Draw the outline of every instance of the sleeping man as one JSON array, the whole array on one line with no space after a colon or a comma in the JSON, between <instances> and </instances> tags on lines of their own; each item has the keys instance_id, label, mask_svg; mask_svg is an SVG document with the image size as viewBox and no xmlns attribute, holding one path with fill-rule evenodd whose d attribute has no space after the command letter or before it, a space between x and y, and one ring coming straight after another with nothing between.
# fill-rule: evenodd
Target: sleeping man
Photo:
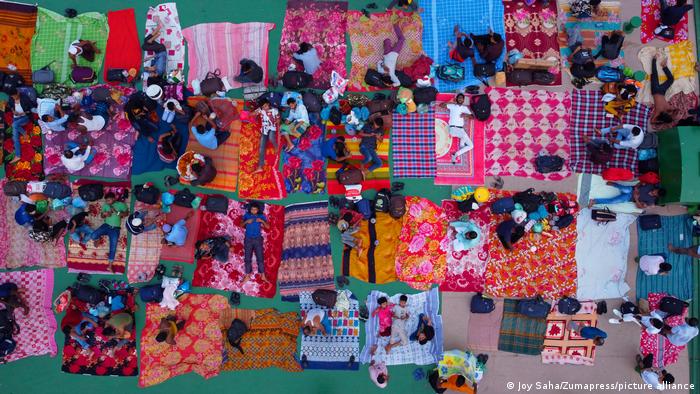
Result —
<instances>
[{"instance_id":1,"label":"sleeping man","mask_svg":"<svg viewBox=\"0 0 700 394\"><path fill-rule=\"evenodd\" d=\"M603 205L624 203L629 202L634 202L637 207L641 209L655 205L657 202L659 197L665 196L665 189L649 184L640 184L633 186L627 186L612 182L608 182L608 186L613 186L619 190L619 194L614 197L606 198L590 199L589 204L589 208L597 204Z\"/></svg>"}]
</instances>

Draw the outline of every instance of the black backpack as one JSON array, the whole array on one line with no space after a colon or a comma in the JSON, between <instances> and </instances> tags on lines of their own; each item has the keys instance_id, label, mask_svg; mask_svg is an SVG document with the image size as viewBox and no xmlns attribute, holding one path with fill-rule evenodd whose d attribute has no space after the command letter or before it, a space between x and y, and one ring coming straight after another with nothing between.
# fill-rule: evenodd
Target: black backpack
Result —
<instances>
[{"instance_id":1,"label":"black backpack","mask_svg":"<svg viewBox=\"0 0 700 394\"><path fill-rule=\"evenodd\" d=\"M539 207L542 203L542 197L539 195L534 193L534 189L531 188L524 191L516 193L513 197L514 202L521 204L525 212L529 213L537 211Z\"/></svg>"},{"instance_id":2,"label":"black backpack","mask_svg":"<svg viewBox=\"0 0 700 394\"><path fill-rule=\"evenodd\" d=\"M18 324L17 324L11 311L7 309L2 309L0 312L0 339L12 338L14 335L18 334L20 329Z\"/></svg>"},{"instance_id":3,"label":"black backpack","mask_svg":"<svg viewBox=\"0 0 700 394\"><path fill-rule=\"evenodd\" d=\"M646 231L658 229L662 227L662 224L660 215L652 214L648 214L646 215L642 215L638 217L639 222L639 226L642 230Z\"/></svg>"},{"instance_id":4,"label":"black backpack","mask_svg":"<svg viewBox=\"0 0 700 394\"><path fill-rule=\"evenodd\" d=\"M417 105L422 104L429 104L435 100L438 92L435 87L429 86L431 87L421 87L414 89L413 94L413 100Z\"/></svg>"},{"instance_id":5,"label":"black backpack","mask_svg":"<svg viewBox=\"0 0 700 394\"><path fill-rule=\"evenodd\" d=\"M11 91L19 87L24 85L24 81L21 75L14 73L5 74L0 90L5 93L9 95Z\"/></svg>"},{"instance_id":6,"label":"black backpack","mask_svg":"<svg viewBox=\"0 0 700 394\"><path fill-rule=\"evenodd\" d=\"M630 314L635 314L635 315L640 313L639 308L634 303L630 301L627 301L620 305L620 310L623 315Z\"/></svg>"},{"instance_id":7,"label":"black backpack","mask_svg":"<svg viewBox=\"0 0 700 394\"><path fill-rule=\"evenodd\" d=\"M638 166L638 172L643 174L649 172L659 173L659 163L658 158L653 158L651 159L643 160L639 161Z\"/></svg>"},{"instance_id":8,"label":"black backpack","mask_svg":"<svg viewBox=\"0 0 700 394\"><path fill-rule=\"evenodd\" d=\"M525 299L518 301L516 308L517 312L531 318L546 318L546 317L551 309L551 305L547 302L543 300L541 296L536 296L535 298L529 299Z\"/></svg>"},{"instance_id":9,"label":"black backpack","mask_svg":"<svg viewBox=\"0 0 700 394\"><path fill-rule=\"evenodd\" d=\"M381 212L385 213L389 212L390 203L392 192L388 189L385 188L378 191L375 198L374 203L374 212Z\"/></svg>"},{"instance_id":10,"label":"black backpack","mask_svg":"<svg viewBox=\"0 0 700 394\"><path fill-rule=\"evenodd\" d=\"M593 209L591 212L591 218L595 221L600 223L605 224L616 221L616 212L610 211L607 207L603 209Z\"/></svg>"},{"instance_id":11,"label":"black backpack","mask_svg":"<svg viewBox=\"0 0 700 394\"><path fill-rule=\"evenodd\" d=\"M673 316L682 315L685 308L686 308L690 305L686 302L681 300L670 296L666 296L661 299L659 306L660 311L668 313L668 316Z\"/></svg>"},{"instance_id":12,"label":"black backpack","mask_svg":"<svg viewBox=\"0 0 700 394\"><path fill-rule=\"evenodd\" d=\"M590 142L585 146L590 156L590 159L594 164L603 165L607 164L613 157L613 148L610 144L606 143L595 144Z\"/></svg>"},{"instance_id":13,"label":"black backpack","mask_svg":"<svg viewBox=\"0 0 700 394\"><path fill-rule=\"evenodd\" d=\"M555 226L560 230L565 228L572 224L574 220L574 216L570 214L566 214L558 218L553 224L553 226Z\"/></svg>"},{"instance_id":14,"label":"black backpack","mask_svg":"<svg viewBox=\"0 0 700 394\"><path fill-rule=\"evenodd\" d=\"M536 158L535 162L536 170L541 173L544 174L561 171L563 167L564 163L564 159L562 157L555 155L541 155Z\"/></svg>"},{"instance_id":15,"label":"black backpack","mask_svg":"<svg viewBox=\"0 0 700 394\"><path fill-rule=\"evenodd\" d=\"M223 195L208 195L205 206L206 210L212 212L217 213L221 213L226 214L228 211L228 205L229 201L227 197Z\"/></svg>"},{"instance_id":16,"label":"black backpack","mask_svg":"<svg viewBox=\"0 0 700 394\"><path fill-rule=\"evenodd\" d=\"M602 46L600 55L605 58L610 60L614 60L618 58L624 42L624 36L615 34L618 38L617 42L613 43L609 41Z\"/></svg>"},{"instance_id":17,"label":"black backpack","mask_svg":"<svg viewBox=\"0 0 700 394\"><path fill-rule=\"evenodd\" d=\"M383 74L374 69L367 69L367 71L364 78L364 82L368 85L374 87L385 88L386 86L383 80Z\"/></svg>"},{"instance_id":18,"label":"black backpack","mask_svg":"<svg viewBox=\"0 0 700 394\"><path fill-rule=\"evenodd\" d=\"M144 187L144 185L136 185L134 189L134 195L137 200L144 203L149 204L156 204L160 196L160 190L154 186Z\"/></svg>"},{"instance_id":19,"label":"black backpack","mask_svg":"<svg viewBox=\"0 0 700 394\"><path fill-rule=\"evenodd\" d=\"M470 313L488 313L492 312L495 308L495 304L493 300L494 299L483 297L482 293L477 293L471 298L470 305Z\"/></svg>"},{"instance_id":20,"label":"black backpack","mask_svg":"<svg viewBox=\"0 0 700 394\"><path fill-rule=\"evenodd\" d=\"M104 195L104 189L102 184L94 183L92 184L87 184L83 185L78 188L78 193L81 199L85 201L90 202L96 201L102 199Z\"/></svg>"},{"instance_id":21,"label":"black backpack","mask_svg":"<svg viewBox=\"0 0 700 394\"><path fill-rule=\"evenodd\" d=\"M342 122L342 117L343 115L341 111L336 107L332 107L330 110L329 117L329 121L335 125L340 125Z\"/></svg>"},{"instance_id":22,"label":"black backpack","mask_svg":"<svg viewBox=\"0 0 700 394\"><path fill-rule=\"evenodd\" d=\"M4 362L4 358L13 353L16 348L17 344L16 341L12 338L4 338L0 339L0 361Z\"/></svg>"},{"instance_id":23,"label":"black backpack","mask_svg":"<svg viewBox=\"0 0 700 394\"><path fill-rule=\"evenodd\" d=\"M491 103L489 97L485 93L480 95L472 96L470 102L470 108L476 119L480 121L485 121L489 119L491 115Z\"/></svg>"},{"instance_id":24,"label":"black backpack","mask_svg":"<svg viewBox=\"0 0 700 394\"><path fill-rule=\"evenodd\" d=\"M91 305L96 305L105 299L105 293L98 289L89 285L80 284L74 288L73 295L79 300Z\"/></svg>"},{"instance_id":25,"label":"black backpack","mask_svg":"<svg viewBox=\"0 0 700 394\"><path fill-rule=\"evenodd\" d=\"M406 200L404 195L398 194L392 194L390 199L389 208L389 213L392 218L396 219L400 219L405 215L406 211Z\"/></svg>"},{"instance_id":26,"label":"black backpack","mask_svg":"<svg viewBox=\"0 0 700 394\"><path fill-rule=\"evenodd\" d=\"M575 315L581 308L581 303L577 299L570 297L564 297L558 301L557 308L560 313L568 315Z\"/></svg>"},{"instance_id":27,"label":"black backpack","mask_svg":"<svg viewBox=\"0 0 700 394\"><path fill-rule=\"evenodd\" d=\"M322 105L321 101L316 93L312 91L305 91L302 96L303 100L303 103L309 113L317 113L322 111Z\"/></svg>"},{"instance_id":28,"label":"black backpack","mask_svg":"<svg viewBox=\"0 0 700 394\"><path fill-rule=\"evenodd\" d=\"M186 188L177 192L174 197L174 203L175 205L187 208L192 208L192 203L196 197L190 190Z\"/></svg>"},{"instance_id":29,"label":"black backpack","mask_svg":"<svg viewBox=\"0 0 700 394\"><path fill-rule=\"evenodd\" d=\"M244 351L241 346L242 336L248 331L248 327L241 319L235 318L232 322L230 326L227 331L227 339L230 345L235 348L238 349L241 354L244 354Z\"/></svg>"},{"instance_id":30,"label":"black backpack","mask_svg":"<svg viewBox=\"0 0 700 394\"><path fill-rule=\"evenodd\" d=\"M335 290L325 289L316 289L312 294L312 298L314 302L318 305L323 306L330 308L334 308L337 300L337 293Z\"/></svg>"},{"instance_id":31,"label":"black backpack","mask_svg":"<svg viewBox=\"0 0 700 394\"><path fill-rule=\"evenodd\" d=\"M139 295L142 302L146 303L153 302L151 303L161 302L163 297L164 290L160 283L154 284L144 286L139 289Z\"/></svg>"},{"instance_id":32,"label":"black backpack","mask_svg":"<svg viewBox=\"0 0 700 394\"><path fill-rule=\"evenodd\" d=\"M287 89L293 90L297 90L305 88L310 84L313 78L310 74L300 71L287 71L284 75L282 79L283 86Z\"/></svg>"},{"instance_id":33,"label":"black backpack","mask_svg":"<svg viewBox=\"0 0 700 394\"><path fill-rule=\"evenodd\" d=\"M27 193L27 181L11 180L3 185L3 193L8 196L13 196L15 197Z\"/></svg>"},{"instance_id":34,"label":"black backpack","mask_svg":"<svg viewBox=\"0 0 700 394\"><path fill-rule=\"evenodd\" d=\"M47 182L43 194L47 197L51 199L63 199L72 195L72 190L70 186L64 183L58 182Z\"/></svg>"},{"instance_id":35,"label":"black backpack","mask_svg":"<svg viewBox=\"0 0 700 394\"><path fill-rule=\"evenodd\" d=\"M554 83L556 78L554 74L547 71L537 71L533 72L533 82L534 84L545 85L550 85Z\"/></svg>"},{"instance_id":36,"label":"black backpack","mask_svg":"<svg viewBox=\"0 0 700 394\"><path fill-rule=\"evenodd\" d=\"M364 180L364 175L360 169L354 166L349 165L345 165L340 169L343 171L336 171L336 177L338 182L343 185L356 185L361 184Z\"/></svg>"},{"instance_id":37,"label":"black backpack","mask_svg":"<svg viewBox=\"0 0 700 394\"><path fill-rule=\"evenodd\" d=\"M407 74L401 71L397 70L396 69L395 74L400 83L400 86L409 88L414 85L415 81Z\"/></svg>"}]
</instances>

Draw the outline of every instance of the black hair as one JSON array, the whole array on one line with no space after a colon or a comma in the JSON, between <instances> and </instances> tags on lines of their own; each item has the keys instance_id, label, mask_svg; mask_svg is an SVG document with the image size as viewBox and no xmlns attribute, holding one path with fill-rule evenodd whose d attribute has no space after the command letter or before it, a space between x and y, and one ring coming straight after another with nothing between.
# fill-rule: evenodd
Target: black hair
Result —
<instances>
[{"instance_id":1,"label":"black hair","mask_svg":"<svg viewBox=\"0 0 700 394\"><path fill-rule=\"evenodd\" d=\"M662 273L671 271L672 267L673 266L669 263L665 262L659 265L659 272Z\"/></svg>"},{"instance_id":2,"label":"black hair","mask_svg":"<svg viewBox=\"0 0 700 394\"><path fill-rule=\"evenodd\" d=\"M313 49L313 46L307 42L304 42L300 44L300 48L297 52L297 54L302 54L309 51L309 50Z\"/></svg>"},{"instance_id":3,"label":"black hair","mask_svg":"<svg viewBox=\"0 0 700 394\"><path fill-rule=\"evenodd\" d=\"M342 140L336 140L336 141L333 147L335 153L337 157L341 157L345 156L346 150L344 139ZM343 138L341 137L336 137L339 138Z\"/></svg>"},{"instance_id":4,"label":"black hair","mask_svg":"<svg viewBox=\"0 0 700 394\"><path fill-rule=\"evenodd\" d=\"M465 99L465 95L461 93L460 93L455 96L455 100L459 99L460 98Z\"/></svg>"},{"instance_id":5,"label":"black hair","mask_svg":"<svg viewBox=\"0 0 700 394\"><path fill-rule=\"evenodd\" d=\"M73 158L74 155L72 151L67 149L63 152L64 156L65 157L69 159Z\"/></svg>"},{"instance_id":6,"label":"black hair","mask_svg":"<svg viewBox=\"0 0 700 394\"><path fill-rule=\"evenodd\" d=\"M401 301L406 301L406 302L408 301L408 297L404 294L402 294L399 299Z\"/></svg>"},{"instance_id":7,"label":"black hair","mask_svg":"<svg viewBox=\"0 0 700 394\"><path fill-rule=\"evenodd\" d=\"M595 345L600 346L604 345L606 339L600 336L596 336L598 337L595 337L594 342Z\"/></svg>"},{"instance_id":8,"label":"black hair","mask_svg":"<svg viewBox=\"0 0 700 394\"><path fill-rule=\"evenodd\" d=\"M240 62L241 66L241 72L242 70L245 74L246 73L252 70L252 68L253 68L251 64L247 62L242 61Z\"/></svg>"},{"instance_id":9,"label":"black hair","mask_svg":"<svg viewBox=\"0 0 700 394\"><path fill-rule=\"evenodd\" d=\"M206 131L206 129L204 125L201 124L196 126L196 131L200 134L204 134Z\"/></svg>"},{"instance_id":10,"label":"black hair","mask_svg":"<svg viewBox=\"0 0 700 394\"><path fill-rule=\"evenodd\" d=\"M48 122L50 121L49 119L51 116L47 114L45 114L41 116L41 120L44 122Z\"/></svg>"},{"instance_id":11,"label":"black hair","mask_svg":"<svg viewBox=\"0 0 700 394\"><path fill-rule=\"evenodd\" d=\"M296 99L290 97L290 98L287 99L287 105L293 104L296 103Z\"/></svg>"},{"instance_id":12,"label":"black hair","mask_svg":"<svg viewBox=\"0 0 700 394\"><path fill-rule=\"evenodd\" d=\"M27 204L25 211L30 214L32 214L36 212L36 206L32 204Z\"/></svg>"},{"instance_id":13,"label":"black hair","mask_svg":"<svg viewBox=\"0 0 700 394\"><path fill-rule=\"evenodd\" d=\"M687 322L688 325L694 327L698 326L698 322L699 323L697 318L693 317L694 318L689 318Z\"/></svg>"},{"instance_id":14,"label":"black hair","mask_svg":"<svg viewBox=\"0 0 700 394\"><path fill-rule=\"evenodd\" d=\"M174 111L175 109L175 104L172 102L168 102L166 105L167 109L171 111Z\"/></svg>"},{"instance_id":15,"label":"black hair","mask_svg":"<svg viewBox=\"0 0 700 394\"><path fill-rule=\"evenodd\" d=\"M383 296L377 299L377 304L380 305L384 303L388 302L387 298Z\"/></svg>"},{"instance_id":16,"label":"black hair","mask_svg":"<svg viewBox=\"0 0 700 394\"><path fill-rule=\"evenodd\" d=\"M479 236L478 235L476 231L469 231L465 234L467 239L475 239Z\"/></svg>"},{"instance_id":17,"label":"black hair","mask_svg":"<svg viewBox=\"0 0 700 394\"><path fill-rule=\"evenodd\" d=\"M17 88L16 87L12 87L7 94L10 96L14 96L19 94L19 92Z\"/></svg>"},{"instance_id":18,"label":"black hair","mask_svg":"<svg viewBox=\"0 0 700 394\"><path fill-rule=\"evenodd\" d=\"M596 6L600 5L600 4L602 0L590 0L589 4L592 6Z\"/></svg>"},{"instance_id":19,"label":"black hair","mask_svg":"<svg viewBox=\"0 0 700 394\"><path fill-rule=\"evenodd\" d=\"M393 82L390 76L386 74L383 74L380 78L383 84L387 85L388 86L393 84Z\"/></svg>"},{"instance_id":20,"label":"black hair","mask_svg":"<svg viewBox=\"0 0 700 394\"><path fill-rule=\"evenodd\" d=\"M672 384L675 382L675 378L672 374L668 373L664 370L662 371L663 379L662 377L662 382L668 384Z\"/></svg>"},{"instance_id":21,"label":"black hair","mask_svg":"<svg viewBox=\"0 0 700 394\"><path fill-rule=\"evenodd\" d=\"M86 43L81 46L82 51L81 56L89 62L93 62L95 59L96 49L94 45L90 42Z\"/></svg>"},{"instance_id":22,"label":"black hair","mask_svg":"<svg viewBox=\"0 0 700 394\"><path fill-rule=\"evenodd\" d=\"M662 329L665 325L663 321L659 319L654 318L650 320L651 325L655 328L660 329Z\"/></svg>"},{"instance_id":23,"label":"black hair","mask_svg":"<svg viewBox=\"0 0 700 394\"><path fill-rule=\"evenodd\" d=\"M636 136L640 134L642 130L638 127L636 126L632 128L631 133Z\"/></svg>"},{"instance_id":24,"label":"black hair","mask_svg":"<svg viewBox=\"0 0 700 394\"><path fill-rule=\"evenodd\" d=\"M659 197L664 197L666 194L666 189L660 187L658 188L657 189L658 193L657 191Z\"/></svg>"},{"instance_id":25,"label":"black hair","mask_svg":"<svg viewBox=\"0 0 700 394\"><path fill-rule=\"evenodd\" d=\"M250 201L247 206L247 210L250 214L250 212L253 207L257 208L259 212L262 212L264 208L264 206L261 202L257 201Z\"/></svg>"},{"instance_id":26,"label":"black hair","mask_svg":"<svg viewBox=\"0 0 700 394\"><path fill-rule=\"evenodd\" d=\"M193 171L198 174L202 171L203 168L201 163L197 162L191 165L192 172Z\"/></svg>"},{"instance_id":27,"label":"black hair","mask_svg":"<svg viewBox=\"0 0 700 394\"><path fill-rule=\"evenodd\" d=\"M104 198L107 199L111 198L112 199L116 199L116 197L115 193L112 192L108 192L104 194Z\"/></svg>"},{"instance_id":28,"label":"black hair","mask_svg":"<svg viewBox=\"0 0 700 394\"><path fill-rule=\"evenodd\" d=\"M434 338L435 332L434 328L431 326L425 326L423 333L425 337L422 341L420 340L418 341L420 345L425 345L426 343Z\"/></svg>"},{"instance_id":29,"label":"black hair","mask_svg":"<svg viewBox=\"0 0 700 394\"><path fill-rule=\"evenodd\" d=\"M373 122L377 127L381 128L384 126L384 122L382 117L378 117L374 118Z\"/></svg>"},{"instance_id":30,"label":"black hair","mask_svg":"<svg viewBox=\"0 0 700 394\"><path fill-rule=\"evenodd\" d=\"M47 223L43 220L35 220L32 227L33 231L38 232L44 232L49 231L49 227Z\"/></svg>"},{"instance_id":31,"label":"black hair","mask_svg":"<svg viewBox=\"0 0 700 394\"><path fill-rule=\"evenodd\" d=\"M656 118L654 123L659 124L669 123L673 121L673 117L668 112L662 111L664 112L659 113Z\"/></svg>"},{"instance_id":32,"label":"black hair","mask_svg":"<svg viewBox=\"0 0 700 394\"><path fill-rule=\"evenodd\" d=\"M459 387L463 386L466 382L465 376L459 375L456 380L456 386Z\"/></svg>"},{"instance_id":33,"label":"black hair","mask_svg":"<svg viewBox=\"0 0 700 394\"><path fill-rule=\"evenodd\" d=\"M686 4L687 2L687 0L676 0L676 6L682 6Z\"/></svg>"},{"instance_id":34,"label":"black hair","mask_svg":"<svg viewBox=\"0 0 700 394\"><path fill-rule=\"evenodd\" d=\"M66 325L62 327L62 332L67 336L69 335L72 329L72 327L68 325Z\"/></svg>"},{"instance_id":35,"label":"black hair","mask_svg":"<svg viewBox=\"0 0 700 394\"><path fill-rule=\"evenodd\" d=\"M265 105L266 104L270 104L270 102L267 98L263 98L258 101L258 106L261 107Z\"/></svg>"},{"instance_id":36,"label":"black hair","mask_svg":"<svg viewBox=\"0 0 700 394\"><path fill-rule=\"evenodd\" d=\"M378 384L383 384L386 380L384 376L384 374L379 374L376 379Z\"/></svg>"},{"instance_id":37,"label":"black hair","mask_svg":"<svg viewBox=\"0 0 700 394\"><path fill-rule=\"evenodd\" d=\"M108 326L103 329L103 334L107 336L111 336L116 334L116 330L112 327Z\"/></svg>"},{"instance_id":38,"label":"black hair","mask_svg":"<svg viewBox=\"0 0 700 394\"><path fill-rule=\"evenodd\" d=\"M167 338L167 332L162 331L158 333L155 339L156 339L157 342L164 342Z\"/></svg>"},{"instance_id":39,"label":"black hair","mask_svg":"<svg viewBox=\"0 0 700 394\"><path fill-rule=\"evenodd\" d=\"M311 331L310 327L306 326L304 326L302 330L302 331L304 334L305 335L310 335Z\"/></svg>"},{"instance_id":40,"label":"black hair","mask_svg":"<svg viewBox=\"0 0 700 394\"><path fill-rule=\"evenodd\" d=\"M589 62L587 62L582 65L584 71L588 72L593 71L597 68L596 67L595 62L591 61Z\"/></svg>"}]
</instances>

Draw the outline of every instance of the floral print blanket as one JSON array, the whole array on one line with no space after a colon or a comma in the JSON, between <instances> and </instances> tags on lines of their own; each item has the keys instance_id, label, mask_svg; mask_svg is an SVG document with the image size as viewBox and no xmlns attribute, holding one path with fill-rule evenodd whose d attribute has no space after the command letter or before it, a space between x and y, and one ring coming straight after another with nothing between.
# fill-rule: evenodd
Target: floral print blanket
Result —
<instances>
[{"instance_id":1,"label":"floral print blanket","mask_svg":"<svg viewBox=\"0 0 700 394\"><path fill-rule=\"evenodd\" d=\"M322 152L322 146L324 143L323 133L321 129L318 125L314 124L308 128L308 130L298 138L293 140L294 148L289 152L283 152L283 173L285 188L288 194L301 192L309 194L316 194L325 192L326 186L326 180L325 161Z\"/></svg>"}]
</instances>

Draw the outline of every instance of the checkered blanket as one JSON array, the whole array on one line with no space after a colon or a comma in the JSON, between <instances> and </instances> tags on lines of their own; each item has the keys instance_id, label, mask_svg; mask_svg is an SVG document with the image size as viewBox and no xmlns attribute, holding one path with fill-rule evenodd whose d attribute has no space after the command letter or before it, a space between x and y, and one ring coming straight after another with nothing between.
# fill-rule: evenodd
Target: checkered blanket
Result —
<instances>
[{"instance_id":1,"label":"checkered blanket","mask_svg":"<svg viewBox=\"0 0 700 394\"><path fill-rule=\"evenodd\" d=\"M602 93L598 91L576 90L572 94L571 117L570 121L571 127L570 139L571 143L571 154L569 164L572 171L576 173L584 173L601 174L605 168L623 168L630 169L636 173L637 169L637 159L636 150L628 149L614 149L613 158L604 166L595 164L590 161L583 136L594 137L594 128L600 129L612 126L617 123L614 118L606 117L603 103L601 102ZM622 118L622 123L638 125L644 128L648 123L650 108L641 104L639 104Z\"/></svg>"},{"instance_id":2,"label":"checkered blanket","mask_svg":"<svg viewBox=\"0 0 700 394\"><path fill-rule=\"evenodd\" d=\"M489 27L505 39L504 16L504 7L501 0L425 0L420 3L424 10L421 15L424 24L423 45L424 53L435 61L438 66L453 63L449 58L447 43L454 40L453 30L456 23L460 26L461 31L478 35L487 34ZM473 75L473 67L471 62L464 62L465 72L465 80L458 82L450 82L437 79L436 86L440 92L454 91L469 85L476 85L480 83ZM502 64L505 53L505 49L501 56L495 63L498 65ZM483 63L483 59L477 54L477 62Z\"/></svg>"},{"instance_id":3,"label":"checkered blanket","mask_svg":"<svg viewBox=\"0 0 700 394\"><path fill-rule=\"evenodd\" d=\"M516 309L519 300L513 299L504 300L503 318L501 324L498 346L498 350L515 353L531 355L539 355L544 341L547 324L546 318L531 318L519 313Z\"/></svg>"},{"instance_id":4,"label":"checkered blanket","mask_svg":"<svg viewBox=\"0 0 700 394\"><path fill-rule=\"evenodd\" d=\"M340 290L347 295L350 301L349 311L341 311L336 308L331 309L317 305L313 300L311 292L301 292L299 298L302 322L305 320L307 312L312 309L321 309L325 311L330 320L332 329L327 335L302 335L301 345L299 357L307 356L308 366L304 369L348 369L348 365L351 355L357 361L359 357L359 337L360 333L359 310L359 302L349 290ZM359 370L359 362L354 362L351 369Z\"/></svg>"},{"instance_id":5,"label":"checkered blanket","mask_svg":"<svg viewBox=\"0 0 700 394\"><path fill-rule=\"evenodd\" d=\"M148 282L152 279L160 259L162 232L157 229L150 231L144 232L138 235L131 235L129 247L129 252L127 268L127 278L130 283ZM136 200L133 209L135 211L146 211L149 220L161 213L157 205L152 205Z\"/></svg>"},{"instance_id":6,"label":"checkered blanket","mask_svg":"<svg viewBox=\"0 0 700 394\"><path fill-rule=\"evenodd\" d=\"M435 126L434 119L435 113L432 107L428 112L423 114L417 113L402 115L398 113L393 114L392 146L393 176L397 178L433 178L436 173L435 150Z\"/></svg>"},{"instance_id":7,"label":"checkered blanket","mask_svg":"<svg viewBox=\"0 0 700 394\"><path fill-rule=\"evenodd\" d=\"M552 309L547 317L547 327L544 340L544 347L541 354L543 364L568 364L594 366L595 346L592 340L585 339L572 330L568 328L569 321L577 322L580 326L597 327L597 321L596 306L595 302L590 301L588 302L583 302L580 310L574 315L563 315L558 312L556 304L552 304Z\"/></svg>"},{"instance_id":8,"label":"checkered blanket","mask_svg":"<svg viewBox=\"0 0 700 394\"><path fill-rule=\"evenodd\" d=\"M409 312L409 318L406 323L406 329L409 336L414 333L418 325L418 318L421 313L426 314L430 317L436 334L433 339L425 345L421 345L416 341L410 341L409 345L393 347L388 355L383 347L387 345L387 337L379 337L379 323L377 315L366 322L366 342L359 359L363 363L368 363L372 360L379 362L383 361L388 365L399 365L408 364L425 365L438 363L443 352L443 339L442 316L438 314L439 308L439 295L437 286L428 291L409 295L407 305ZM401 293L390 297L386 294L375 290L368 295L366 302L370 312L377 308L377 299L382 296L388 297L390 303L398 304ZM374 355L371 354L371 349L374 345L378 345Z\"/></svg>"}]
</instances>

